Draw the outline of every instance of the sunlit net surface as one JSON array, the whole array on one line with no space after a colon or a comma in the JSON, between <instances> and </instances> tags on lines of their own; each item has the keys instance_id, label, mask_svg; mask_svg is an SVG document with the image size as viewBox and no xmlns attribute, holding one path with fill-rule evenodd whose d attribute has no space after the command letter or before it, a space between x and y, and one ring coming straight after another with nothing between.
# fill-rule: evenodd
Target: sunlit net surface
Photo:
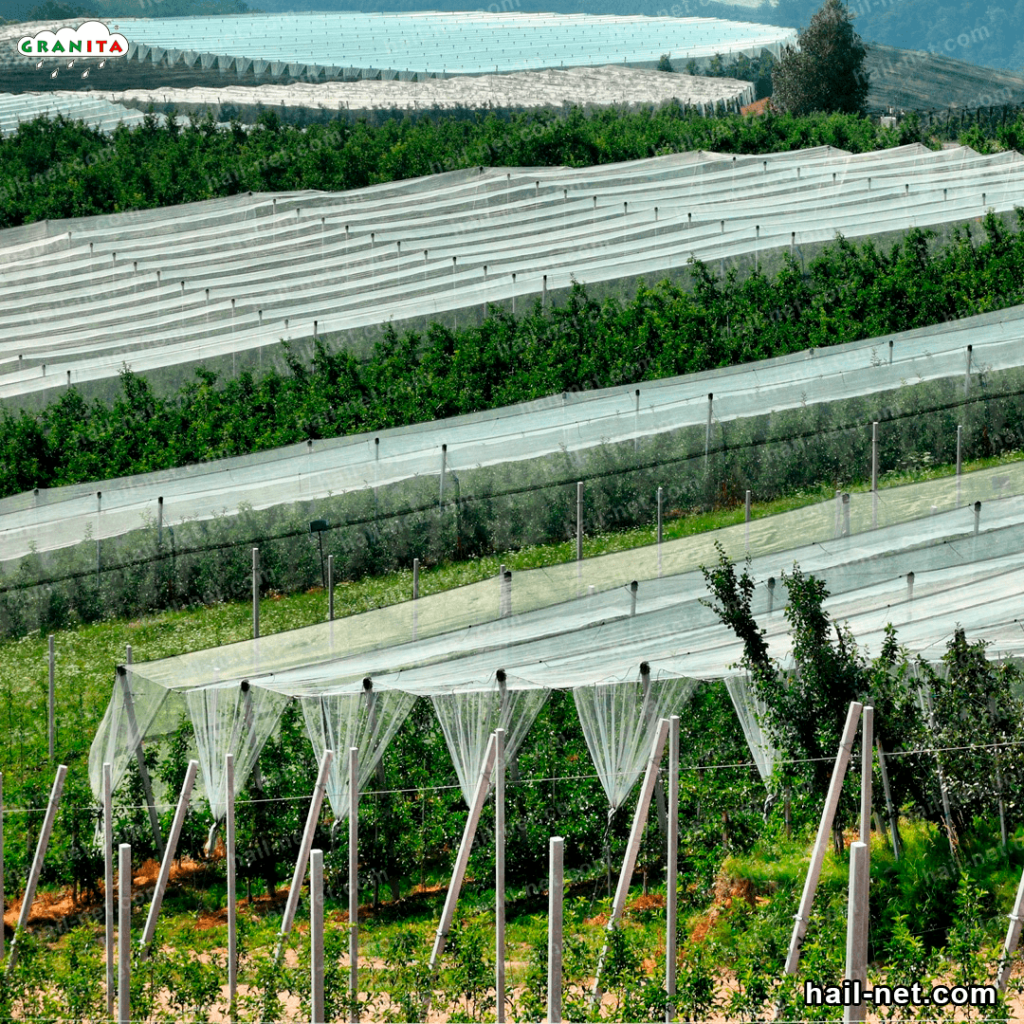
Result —
<instances>
[{"instance_id":1,"label":"sunlit net surface","mask_svg":"<svg viewBox=\"0 0 1024 1024\"><path fill-rule=\"evenodd\" d=\"M778 54L780 46L797 38L794 29L709 18L665 18L479 12L379 14L344 11L231 16L204 18L117 19L116 26L137 49L144 46L287 63L317 64L322 66L392 69L439 73L472 73L600 64L657 62L666 51L679 60L744 52L755 55L766 47Z\"/></svg>"},{"instance_id":2,"label":"sunlit net surface","mask_svg":"<svg viewBox=\"0 0 1024 1024\"><path fill-rule=\"evenodd\" d=\"M775 658L787 662L791 649L782 574L795 566L827 582L829 614L848 625L865 652L877 655L889 623L912 653L937 660L956 627L991 643L990 655L1006 657L1024 653L1020 608L1024 588L1024 466L970 474L971 493L1003 494L977 507L970 503L948 507L950 480L894 488L886 499L904 509L904 520L862 532L842 526L830 535L832 502L653 547L514 575L510 615L497 579L324 624L132 667L120 680L90 753L90 774L95 789L105 760L122 772L140 734L156 738L171 730L187 707L194 721L222 716L243 726L196 733L205 764L216 765L239 743L242 753L271 731L286 698L297 698L322 717L330 706L336 726L370 721L390 701L396 716L408 713L408 702L395 701L394 694L431 697L442 720L454 759L462 761L463 792L478 769L485 735L500 721L522 740L548 689L572 689L590 749L613 807L622 802L641 768L657 718L682 712L697 679L742 678L740 644L701 601L708 593L699 567L717 561L716 540L733 560L749 552L756 589L752 607ZM757 708L739 717L763 773L774 755L758 739ZM125 710L125 688L131 689L135 731ZM734 682L733 698L741 708L750 699ZM520 695L539 691L537 701Z\"/></svg>"},{"instance_id":3,"label":"sunlit net surface","mask_svg":"<svg viewBox=\"0 0 1024 1024\"><path fill-rule=\"evenodd\" d=\"M164 526L292 503L313 502L328 496L365 493L374 501L389 488L420 487L434 505L445 493L466 498L506 486L480 474L515 466L517 475L505 488L513 492L551 482L555 471L572 481L609 471L608 450L626 445L625 475L637 462L666 467L655 483L669 485L674 477L701 477L703 452L742 443L741 425L775 417L778 438L799 437L819 424L814 411L871 396L882 412L852 405L849 414L855 432L854 455L868 465L869 421L917 400L921 419L938 416L936 429L956 438L956 428L930 410L936 402L983 396L990 402L1016 385L998 385L999 375L1024 365L1020 334L1024 321L1024 307L1019 307L892 335L699 374L573 394L557 395L516 406L368 434L311 442L247 456L124 478L27 493L0 500L0 561L7 566L30 551L47 552L81 543L86 537L105 540L144 528L153 533L161 497ZM878 523L906 515L887 489L875 510ZM923 400L908 397L908 389L930 384L949 390ZM982 433L964 410L956 414L971 438ZM888 449L917 442L891 439L895 428L882 424ZM569 458L565 468L551 470L550 459ZM812 450L800 449L793 457L808 462ZM688 430L689 442L674 442Z\"/></svg>"},{"instance_id":4,"label":"sunlit net surface","mask_svg":"<svg viewBox=\"0 0 1024 1024\"><path fill-rule=\"evenodd\" d=\"M476 169L381 185L341 194L311 192L238 196L173 208L33 224L0 232L0 399L116 376L127 362L136 373L251 350L280 341L372 328L390 319L448 316L462 308L527 300L547 290L644 274L649 280L685 266L691 253L715 266L782 246L799 256L803 244L829 241L838 231L849 237L980 217L988 209L1008 212L1020 201L1024 161L1015 151L984 157L965 147L936 153L917 145L853 156L828 147L770 156L731 156L701 152L581 169Z\"/></svg>"},{"instance_id":5,"label":"sunlit net surface","mask_svg":"<svg viewBox=\"0 0 1024 1024\"><path fill-rule=\"evenodd\" d=\"M135 126L143 123L145 114L138 110L127 108L112 100L88 94L51 92L36 94L31 93L11 94L0 93L0 135L5 135L16 131L19 125L44 114L52 118L62 115L72 120L80 121L106 132L110 132L120 124ZM158 122L163 123L165 115L159 114Z\"/></svg>"}]
</instances>

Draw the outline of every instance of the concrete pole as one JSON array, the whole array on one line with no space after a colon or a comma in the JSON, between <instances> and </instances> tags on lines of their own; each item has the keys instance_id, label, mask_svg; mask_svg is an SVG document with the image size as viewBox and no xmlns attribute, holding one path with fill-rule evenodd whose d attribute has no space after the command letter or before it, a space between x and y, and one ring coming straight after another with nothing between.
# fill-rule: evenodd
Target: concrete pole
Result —
<instances>
[{"instance_id":1,"label":"concrete pole","mask_svg":"<svg viewBox=\"0 0 1024 1024\"><path fill-rule=\"evenodd\" d=\"M868 844L870 853L870 823L872 807L873 761L873 706L864 706L862 714L862 767L860 821L860 840Z\"/></svg>"},{"instance_id":2,"label":"concrete pole","mask_svg":"<svg viewBox=\"0 0 1024 1024\"><path fill-rule=\"evenodd\" d=\"M630 616L633 617L636 613L636 609L638 586L638 582L634 579L630 584Z\"/></svg>"},{"instance_id":3,"label":"concrete pole","mask_svg":"<svg viewBox=\"0 0 1024 1024\"><path fill-rule=\"evenodd\" d=\"M673 715L669 722L668 834L666 877L666 991L670 1001L665 1014L666 1022L672 1021L675 1014L672 998L676 993L676 976L678 909L677 875L678 863L679 801L680 718Z\"/></svg>"},{"instance_id":4,"label":"concrete pole","mask_svg":"<svg viewBox=\"0 0 1024 1024\"><path fill-rule=\"evenodd\" d=\"M118 894L119 911L118 922L118 1016L119 1024L131 1024L130 1000L131 896L132 879L131 874L131 844L120 844L119 849Z\"/></svg>"},{"instance_id":5,"label":"concrete pole","mask_svg":"<svg viewBox=\"0 0 1024 1024\"><path fill-rule=\"evenodd\" d=\"M842 497L843 517L843 536L847 537L851 537L850 510L850 493L843 493Z\"/></svg>"},{"instance_id":6,"label":"concrete pole","mask_svg":"<svg viewBox=\"0 0 1024 1024\"><path fill-rule=\"evenodd\" d=\"M141 947L144 955L154 939L157 921L168 881L172 862L175 856L178 842L187 812L193 786L198 767L198 761L190 760L186 772L165 850L152 900L141 940Z\"/></svg>"},{"instance_id":7,"label":"concrete pole","mask_svg":"<svg viewBox=\"0 0 1024 1024\"><path fill-rule=\"evenodd\" d=\"M96 491L97 503L97 520L96 543L96 578L97 588L100 584L101 562L100 516L101 514L101 491Z\"/></svg>"},{"instance_id":8,"label":"concrete pole","mask_svg":"<svg viewBox=\"0 0 1024 1024\"><path fill-rule=\"evenodd\" d=\"M560 837L551 837L549 845L549 907L548 952L547 1019L550 1024L560 1024L562 1017L561 995L563 947L563 901L564 885L563 864L564 840Z\"/></svg>"},{"instance_id":9,"label":"concrete pole","mask_svg":"<svg viewBox=\"0 0 1024 1024\"><path fill-rule=\"evenodd\" d=\"M121 680L124 698L124 706L129 728L129 742L134 743L138 769L147 804L149 817L154 839L154 844L159 857L163 858L164 846L154 800L151 781L145 760L142 735L138 727L128 669L132 663L131 645L126 645L126 666L117 666L116 671Z\"/></svg>"},{"instance_id":10,"label":"concrete pole","mask_svg":"<svg viewBox=\"0 0 1024 1024\"><path fill-rule=\"evenodd\" d=\"M707 473L712 428L713 410L713 393L708 393L708 405L706 429L705 454L705 473Z\"/></svg>"},{"instance_id":11,"label":"concrete pole","mask_svg":"<svg viewBox=\"0 0 1024 1024\"><path fill-rule=\"evenodd\" d=\"M872 512L872 528L877 530L878 496L878 472L879 468L878 449L878 422L873 422L872 427L872 454L871 481L872 501L873 505Z\"/></svg>"},{"instance_id":12,"label":"concrete pole","mask_svg":"<svg viewBox=\"0 0 1024 1024\"><path fill-rule=\"evenodd\" d=\"M972 357L973 346L969 344L967 347L966 358L966 369L964 385L964 397L967 398L969 394Z\"/></svg>"},{"instance_id":13,"label":"concrete pole","mask_svg":"<svg viewBox=\"0 0 1024 1024\"><path fill-rule=\"evenodd\" d=\"M328 609L328 621L334 621L334 596L333 573L333 555L328 555L327 562Z\"/></svg>"},{"instance_id":14,"label":"concrete pole","mask_svg":"<svg viewBox=\"0 0 1024 1024\"><path fill-rule=\"evenodd\" d=\"M792 975L796 973L802 943L808 926L810 913L817 885L822 868L827 845L851 753L862 708L860 702L851 702L827 795L792 935L785 966L785 973Z\"/></svg>"},{"instance_id":15,"label":"concrete pole","mask_svg":"<svg viewBox=\"0 0 1024 1024\"><path fill-rule=\"evenodd\" d=\"M324 903L323 880L323 852L317 848L310 852L310 932L311 954L311 1024L325 1024L324 987L325 973L324 950Z\"/></svg>"},{"instance_id":16,"label":"concrete pole","mask_svg":"<svg viewBox=\"0 0 1024 1024\"><path fill-rule=\"evenodd\" d=\"M259 551L258 547L252 547L252 610L253 638L258 639L259 635Z\"/></svg>"},{"instance_id":17,"label":"concrete pole","mask_svg":"<svg viewBox=\"0 0 1024 1024\"><path fill-rule=\"evenodd\" d=\"M237 973L237 906L235 848L235 810L233 753L226 753L225 758L226 810L225 833L227 890L228 950L228 984L229 1018L233 1023L236 1019Z\"/></svg>"},{"instance_id":18,"label":"concrete pole","mask_svg":"<svg viewBox=\"0 0 1024 1024\"><path fill-rule=\"evenodd\" d=\"M439 489L439 509L443 508L444 496L444 485L446 472L447 450L447 445L442 443L442 452L440 476Z\"/></svg>"},{"instance_id":19,"label":"concrete pole","mask_svg":"<svg viewBox=\"0 0 1024 1024\"><path fill-rule=\"evenodd\" d=\"M113 863L112 798L112 768L110 763L103 763L103 809L105 930L107 1016L113 1017L115 994L114 965L114 908Z\"/></svg>"},{"instance_id":20,"label":"concrete pole","mask_svg":"<svg viewBox=\"0 0 1024 1024\"><path fill-rule=\"evenodd\" d=\"M900 858L900 845L897 819L891 795L885 759L884 749L880 739L876 738L876 745L880 770L890 827L890 833L894 854L894 859L898 862Z\"/></svg>"},{"instance_id":21,"label":"concrete pole","mask_svg":"<svg viewBox=\"0 0 1024 1024\"><path fill-rule=\"evenodd\" d=\"M440 922L438 926L430 961L431 974L435 971L453 920L455 907L468 864L468 860L478 824L489 790L496 752L496 739L492 732L485 754L477 787L464 830Z\"/></svg>"},{"instance_id":22,"label":"concrete pole","mask_svg":"<svg viewBox=\"0 0 1024 1024\"><path fill-rule=\"evenodd\" d=\"M58 805L60 800L67 771L66 765L60 765L57 770L42 828L39 835L37 845L23 899L19 917L6 965L6 972L9 974L14 965L18 947L18 940L27 927L32 905L42 868Z\"/></svg>"},{"instance_id":23,"label":"concrete pole","mask_svg":"<svg viewBox=\"0 0 1024 1024\"><path fill-rule=\"evenodd\" d=\"M980 513L982 505L981 500L974 502L974 534L976 537L979 533L980 527Z\"/></svg>"},{"instance_id":24,"label":"concrete pole","mask_svg":"<svg viewBox=\"0 0 1024 1024\"><path fill-rule=\"evenodd\" d=\"M157 539L158 547L162 545L163 516L164 508L164 500L163 496L158 496L157 527L158 534Z\"/></svg>"},{"instance_id":25,"label":"concrete pole","mask_svg":"<svg viewBox=\"0 0 1024 1024\"><path fill-rule=\"evenodd\" d=\"M661 719L655 736L633 822L627 847L606 930L610 932L617 924L623 912L638 854L641 840L658 774L658 767L663 754L669 727L668 719ZM608 949L608 943L606 939L599 958L594 984L591 993L592 1006L599 1006L602 993L600 979Z\"/></svg>"},{"instance_id":26,"label":"concrete pole","mask_svg":"<svg viewBox=\"0 0 1024 1024\"><path fill-rule=\"evenodd\" d=\"M419 578L420 560L417 558L413 558L413 591L412 596L414 601L418 599L419 583Z\"/></svg>"},{"instance_id":27,"label":"concrete pole","mask_svg":"<svg viewBox=\"0 0 1024 1024\"><path fill-rule=\"evenodd\" d=\"M576 557L578 562L582 561L583 557L583 481L578 481L577 486L576 545Z\"/></svg>"},{"instance_id":28,"label":"concrete pole","mask_svg":"<svg viewBox=\"0 0 1024 1024\"><path fill-rule=\"evenodd\" d=\"M1018 946L1024 921L1024 873L1022 873L1013 908L1009 917L1010 923L1004 945L997 981L997 986L1001 994L1005 992L1012 969L1014 955Z\"/></svg>"},{"instance_id":29,"label":"concrete pole","mask_svg":"<svg viewBox=\"0 0 1024 1024\"><path fill-rule=\"evenodd\" d=\"M495 762L494 766L495 786L495 923L496 945L496 1024L502 1024L505 1020L506 978L505 947L505 773L505 730L499 727L495 732Z\"/></svg>"},{"instance_id":30,"label":"concrete pole","mask_svg":"<svg viewBox=\"0 0 1024 1024\"><path fill-rule=\"evenodd\" d=\"M961 498L961 494L962 456L962 425L957 425L956 461L957 506L959 509Z\"/></svg>"},{"instance_id":31,"label":"concrete pole","mask_svg":"<svg viewBox=\"0 0 1024 1024\"><path fill-rule=\"evenodd\" d=\"M49 762L53 762L55 755L55 662L54 635L50 634L48 638L48 750Z\"/></svg>"},{"instance_id":32,"label":"concrete pole","mask_svg":"<svg viewBox=\"0 0 1024 1024\"><path fill-rule=\"evenodd\" d=\"M657 490L657 542L659 546L663 543L663 488L659 486Z\"/></svg>"},{"instance_id":33,"label":"concrete pole","mask_svg":"<svg viewBox=\"0 0 1024 1024\"><path fill-rule=\"evenodd\" d=\"M861 987L861 993L866 985L868 917L869 849L867 843L862 841L851 844L848 917L845 978ZM856 1004L844 1007L844 1024L866 1021L866 1007L862 998Z\"/></svg>"},{"instance_id":34,"label":"concrete pole","mask_svg":"<svg viewBox=\"0 0 1024 1024\"><path fill-rule=\"evenodd\" d=\"M316 827L319 818L329 770L334 752L328 749L323 754L305 826L275 950L275 961L279 962L285 940L291 929L296 911Z\"/></svg>"},{"instance_id":35,"label":"concrete pole","mask_svg":"<svg viewBox=\"0 0 1024 1024\"><path fill-rule=\"evenodd\" d=\"M349 982L350 1004L349 1022L358 1022L358 956L359 948L358 925L359 901L358 840L358 812L359 798L358 775L358 748L349 748L349 940L350 974Z\"/></svg>"}]
</instances>

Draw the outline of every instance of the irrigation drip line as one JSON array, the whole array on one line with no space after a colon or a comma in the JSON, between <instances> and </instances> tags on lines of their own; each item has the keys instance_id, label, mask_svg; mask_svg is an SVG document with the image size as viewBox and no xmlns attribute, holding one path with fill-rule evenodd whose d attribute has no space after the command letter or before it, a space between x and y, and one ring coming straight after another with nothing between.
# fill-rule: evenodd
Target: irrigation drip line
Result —
<instances>
[{"instance_id":1,"label":"irrigation drip line","mask_svg":"<svg viewBox=\"0 0 1024 1024\"><path fill-rule=\"evenodd\" d=\"M724 441L725 425L739 420L720 421L723 437L721 443L706 452L641 460L627 468L602 470L588 475L585 480L601 480L645 470L676 466L723 454L757 450L765 446L793 443L811 438L829 437L863 428L864 423L852 423L825 430L811 428L776 438L762 438L731 445ZM104 574L190 555L241 547L249 547L308 535L308 525L271 535L193 546L127 560L103 567ZM896 423L926 414L959 409L1000 399L1024 396L1024 387L988 395L979 395L895 414L886 408L879 413L879 423ZM484 494L463 496L460 489L454 504L473 504L570 485L578 479L571 474L564 479L551 480L507 490L495 490ZM435 500L422 505L355 518L329 526L328 531L351 529L432 511L438 506ZM95 566L55 576L0 584L0 595L95 576ZM102 540L115 541L129 534L119 534ZM345 493L360 493L377 488L367 487ZM660 434L645 435L656 441ZM985 388L985 382L981 379L978 387ZM879 496L885 488L879 488Z\"/></svg>"},{"instance_id":2,"label":"irrigation drip line","mask_svg":"<svg viewBox=\"0 0 1024 1024\"><path fill-rule=\"evenodd\" d=\"M944 747L928 747L885 751L886 758L901 756L972 751L989 751L1024 746L1024 740L994 743ZM361 791L360 797L440 792L461 789L459 784ZM543 784L553 782L586 781L601 779L596 773L570 776L555 776L510 780L505 783L507 787ZM680 772L691 772L757 768L755 762L734 762L720 764L681 766ZM307 801L311 798L308 794L299 796L255 799L236 799L235 806ZM819 757L775 761L779 765L794 765L825 762L832 763L835 756ZM6 808L2 812L4 816L11 815L44 812L46 807ZM126 805L118 804L117 810L147 810L150 804ZM152 805L159 811L175 810L176 803L157 803ZM659 775L667 777L668 769L663 766L659 769ZM616 777L631 774L625 771L610 774Z\"/></svg>"}]
</instances>

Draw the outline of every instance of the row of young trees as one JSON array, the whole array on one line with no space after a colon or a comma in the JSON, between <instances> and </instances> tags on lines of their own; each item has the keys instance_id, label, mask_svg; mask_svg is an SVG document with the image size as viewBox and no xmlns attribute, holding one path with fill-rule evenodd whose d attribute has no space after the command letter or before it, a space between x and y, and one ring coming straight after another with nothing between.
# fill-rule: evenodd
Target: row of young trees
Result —
<instances>
[{"instance_id":1,"label":"row of young trees","mask_svg":"<svg viewBox=\"0 0 1024 1024\"><path fill-rule=\"evenodd\" d=\"M774 276L756 272L742 279L731 271L723 281L698 260L692 263L692 292L669 283L639 288L631 301L598 301L577 285L563 304L517 316L495 307L481 324L452 329L436 322L423 334L387 329L368 360L360 363L349 351L317 347L311 366L289 354L290 372L223 379L203 368L175 394L158 396L143 376L124 370L121 396L111 404L87 400L73 387L41 412L0 413L0 496L243 455L292 443L392 427L498 407L553 394L684 374L938 323L1024 302L1024 214L1015 229L990 214L980 235L965 226L939 247L917 228L889 248L837 239L810 262L806 276L788 256Z\"/></svg>"}]
</instances>

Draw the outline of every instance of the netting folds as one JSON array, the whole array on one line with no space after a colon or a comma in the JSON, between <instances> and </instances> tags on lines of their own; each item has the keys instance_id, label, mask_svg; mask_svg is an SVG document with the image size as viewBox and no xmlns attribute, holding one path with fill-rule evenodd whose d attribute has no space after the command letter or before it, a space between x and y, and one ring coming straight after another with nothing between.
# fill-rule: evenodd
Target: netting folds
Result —
<instances>
[{"instance_id":1,"label":"netting folds","mask_svg":"<svg viewBox=\"0 0 1024 1024\"><path fill-rule=\"evenodd\" d=\"M688 679L641 679L635 682L605 684L574 689L574 699L586 742L612 811L621 806L643 770L650 755L659 719L681 714L696 685L696 681Z\"/></svg>"},{"instance_id":2,"label":"netting folds","mask_svg":"<svg viewBox=\"0 0 1024 1024\"><path fill-rule=\"evenodd\" d=\"M549 690L537 688L509 690L504 681L499 683L496 679L492 688L473 692L453 692L433 695L431 700L442 729L467 804L472 804L490 735L497 728L504 728L506 735L505 750L507 759L514 757L549 694Z\"/></svg>"},{"instance_id":3,"label":"netting folds","mask_svg":"<svg viewBox=\"0 0 1024 1024\"><path fill-rule=\"evenodd\" d=\"M414 695L396 690L380 691L370 688L367 692L302 698L301 703L306 726L318 763L326 749L334 751L327 783L327 793L336 821L348 814L350 777L348 752L353 747L359 749L357 788L363 789L380 760L385 749L408 715L416 699Z\"/></svg>"},{"instance_id":4,"label":"netting folds","mask_svg":"<svg viewBox=\"0 0 1024 1024\"><path fill-rule=\"evenodd\" d=\"M725 682L750 752L753 757L761 778L767 784L771 776L777 756L777 751L768 734L765 725L766 706L751 689L749 679L745 676L726 677Z\"/></svg>"},{"instance_id":5,"label":"netting folds","mask_svg":"<svg viewBox=\"0 0 1024 1024\"><path fill-rule=\"evenodd\" d=\"M227 798L224 765L225 754L230 753L234 756L234 795L239 795L255 765L260 751L276 726L288 698L272 691L250 685L245 680L240 684L233 683L188 690L185 695L189 715L191 719L209 807L215 820L220 821L226 816Z\"/></svg>"}]
</instances>

